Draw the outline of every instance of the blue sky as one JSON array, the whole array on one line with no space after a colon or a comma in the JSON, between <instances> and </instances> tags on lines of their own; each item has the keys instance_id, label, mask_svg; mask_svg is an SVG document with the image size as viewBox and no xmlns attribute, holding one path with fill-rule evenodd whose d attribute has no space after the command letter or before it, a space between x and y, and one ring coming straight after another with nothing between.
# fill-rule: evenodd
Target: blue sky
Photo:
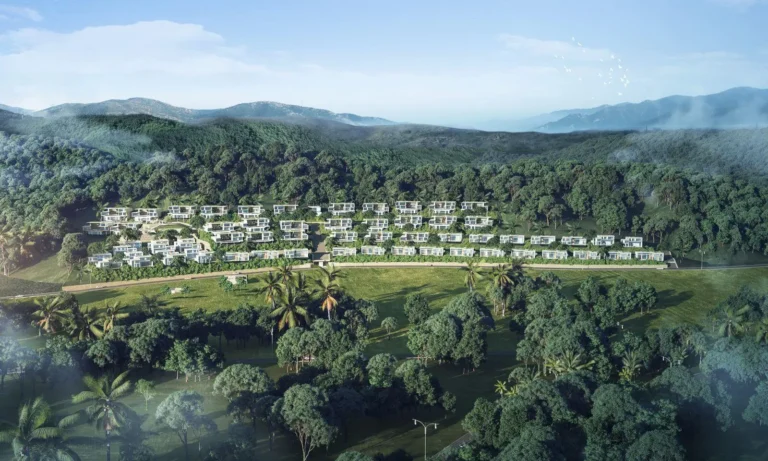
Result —
<instances>
[{"instance_id":1,"label":"blue sky","mask_svg":"<svg viewBox=\"0 0 768 461\"><path fill-rule=\"evenodd\" d=\"M499 122L560 109L639 101L675 94L704 94L738 86L768 87L768 3L762 0L538 1L400 1L378 2L344 1L126 1L0 0L0 103L36 109L66 102L87 102L136 96L155 98L183 107L210 108L257 100L271 100L406 121L484 127Z\"/></svg>"}]
</instances>

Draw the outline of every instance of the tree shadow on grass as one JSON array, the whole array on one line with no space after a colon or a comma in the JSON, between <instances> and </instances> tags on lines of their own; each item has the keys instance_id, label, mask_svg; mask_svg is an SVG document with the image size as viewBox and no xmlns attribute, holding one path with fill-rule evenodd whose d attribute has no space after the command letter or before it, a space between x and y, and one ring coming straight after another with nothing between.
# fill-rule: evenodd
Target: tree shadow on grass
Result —
<instances>
[{"instance_id":1,"label":"tree shadow on grass","mask_svg":"<svg viewBox=\"0 0 768 461\"><path fill-rule=\"evenodd\" d=\"M78 294L75 295L78 300L79 304L94 303L109 300L119 296L123 294L123 292L118 290L103 290L87 292Z\"/></svg>"},{"instance_id":2,"label":"tree shadow on grass","mask_svg":"<svg viewBox=\"0 0 768 461\"><path fill-rule=\"evenodd\" d=\"M693 293L689 291L677 292L679 291L668 289L657 292L658 302L657 309L662 308L674 307L680 304L693 298Z\"/></svg>"}]
</instances>

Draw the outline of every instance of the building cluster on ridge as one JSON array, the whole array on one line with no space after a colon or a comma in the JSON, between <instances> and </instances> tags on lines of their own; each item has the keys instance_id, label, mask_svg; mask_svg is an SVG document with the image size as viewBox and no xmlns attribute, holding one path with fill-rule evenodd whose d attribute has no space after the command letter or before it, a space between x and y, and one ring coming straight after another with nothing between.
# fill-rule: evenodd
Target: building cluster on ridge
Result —
<instances>
[{"instance_id":1,"label":"building cluster on ridge","mask_svg":"<svg viewBox=\"0 0 768 461\"><path fill-rule=\"evenodd\" d=\"M575 248L570 251L561 249L512 249L508 251L499 248L445 247L429 244L430 232L416 230L426 225L430 231L436 231L440 244L455 244L463 242L466 234L449 230L460 222L465 230L473 232L466 235L469 243L485 245L497 236L500 245L526 245L526 236L522 234L506 234L482 233L494 225L494 219L488 215L488 203L480 201L431 201L426 208L418 201L395 201L393 208L384 202L364 202L361 211L369 217L362 219L368 230L363 238L368 242L359 247L359 254L370 256L384 256L388 250L382 244L392 241L389 251L395 256L436 256L532 259L538 257L549 260L562 260L571 257L580 260L632 260L632 252L615 250L604 252L586 249L590 245L598 247L613 247L617 241L614 235L598 235L590 240L582 236L561 236L559 244ZM225 205L170 205L166 211L168 220L188 220L198 214L207 221L202 228L210 237L211 242L218 245L250 243L267 244L276 241L270 218L264 216L264 206L258 205L237 205L238 221L216 221L230 214L230 207ZM170 242L166 239L152 240L147 245L148 255L143 251L141 242L127 242L112 249L112 253L92 255L88 261L99 268L113 268L125 265L136 268L153 266L156 260L170 266L177 259L204 264L213 262L213 252L204 248L194 237ZM119 234L125 229L139 230L143 225L160 223L163 212L158 208L109 207L102 210L99 221L86 223L82 230L91 235ZM325 220L324 228L338 245L329 250L334 257L356 256L358 247L342 245L356 243L359 236L352 218L357 210L354 202L330 203L326 209L330 217ZM244 262L254 259L305 259L311 257L306 247L282 250L255 250L248 252L225 252L219 259L223 262ZM280 241L307 241L309 224L299 220L278 220ZM634 259L664 262L664 252L643 250L643 237L629 236L619 240L624 248L635 248ZM555 235L531 235L527 241L532 245L547 246L558 242ZM300 206L296 204L275 204L272 208L272 216L296 212ZM322 215L322 206L307 206L317 216ZM401 233L396 241L392 227ZM122 252L123 259L113 257Z\"/></svg>"}]
</instances>

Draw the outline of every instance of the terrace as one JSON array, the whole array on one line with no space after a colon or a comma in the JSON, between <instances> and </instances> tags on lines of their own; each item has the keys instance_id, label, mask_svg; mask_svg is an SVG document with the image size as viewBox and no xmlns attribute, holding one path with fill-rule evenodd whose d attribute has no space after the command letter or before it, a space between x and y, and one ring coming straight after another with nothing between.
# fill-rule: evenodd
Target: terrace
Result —
<instances>
[{"instance_id":1,"label":"terrace","mask_svg":"<svg viewBox=\"0 0 768 461\"><path fill-rule=\"evenodd\" d=\"M469 242L472 243L476 243L483 244L488 243L493 237L494 239L494 234L470 234L469 237Z\"/></svg>"},{"instance_id":2,"label":"terrace","mask_svg":"<svg viewBox=\"0 0 768 461\"><path fill-rule=\"evenodd\" d=\"M154 264L152 258L152 256L148 255L137 254L133 254L130 258L126 259L126 264L130 267L135 268L152 267Z\"/></svg>"},{"instance_id":3,"label":"terrace","mask_svg":"<svg viewBox=\"0 0 768 461\"><path fill-rule=\"evenodd\" d=\"M412 256L416 255L416 248L408 246L393 246L391 250L393 255L400 256Z\"/></svg>"},{"instance_id":4,"label":"terrace","mask_svg":"<svg viewBox=\"0 0 768 461\"><path fill-rule=\"evenodd\" d=\"M634 255L635 259L642 261L652 261L663 262L665 258L664 252L639 251L636 251Z\"/></svg>"},{"instance_id":5,"label":"terrace","mask_svg":"<svg viewBox=\"0 0 768 461\"><path fill-rule=\"evenodd\" d=\"M342 231L338 232L334 232L330 235L338 242L343 243L354 243L357 239L358 233L353 231Z\"/></svg>"},{"instance_id":6,"label":"terrace","mask_svg":"<svg viewBox=\"0 0 768 461\"><path fill-rule=\"evenodd\" d=\"M428 207L433 214L449 214L455 212L456 208L456 201L432 201Z\"/></svg>"},{"instance_id":7,"label":"terrace","mask_svg":"<svg viewBox=\"0 0 768 461\"><path fill-rule=\"evenodd\" d=\"M241 243L245 241L245 235L243 232L225 231L215 231L211 233L211 238L215 244L234 244Z\"/></svg>"},{"instance_id":8,"label":"terrace","mask_svg":"<svg viewBox=\"0 0 768 461\"><path fill-rule=\"evenodd\" d=\"M376 243L383 243L389 240L393 240L393 232L389 231L376 231L370 232L364 236L365 239L373 238Z\"/></svg>"},{"instance_id":9,"label":"terrace","mask_svg":"<svg viewBox=\"0 0 768 461\"><path fill-rule=\"evenodd\" d=\"M403 215L395 217L394 225L401 229L410 224L415 228L421 227L423 220L422 216L418 215Z\"/></svg>"},{"instance_id":10,"label":"terrace","mask_svg":"<svg viewBox=\"0 0 768 461\"><path fill-rule=\"evenodd\" d=\"M362 246L361 249L361 255L379 256L384 255L386 250L382 247L376 246Z\"/></svg>"},{"instance_id":11,"label":"terrace","mask_svg":"<svg viewBox=\"0 0 768 461\"><path fill-rule=\"evenodd\" d=\"M449 215L443 215L441 216L436 216L430 219L429 224L430 228L437 230L443 230L447 229L457 222L457 217Z\"/></svg>"},{"instance_id":12,"label":"terrace","mask_svg":"<svg viewBox=\"0 0 768 461\"><path fill-rule=\"evenodd\" d=\"M274 237L272 231L261 231L259 232L247 232L246 237L247 241L255 243L270 243L274 241Z\"/></svg>"},{"instance_id":13,"label":"terrace","mask_svg":"<svg viewBox=\"0 0 768 461\"><path fill-rule=\"evenodd\" d=\"M365 219L364 222L370 230L382 230L388 228L389 224L389 220L385 218L375 218L373 219Z\"/></svg>"},{"instance_id":14,"label":"terrace","mask_svg":"<svg viewBox=\"0 0 768 461\"><path fill-rule=\"evenodd\" d=\"M579 236L563 236L560 243L564 245L575 246L587 246L588 242L587 238Z\"/></svg>"},{"instance_id":15,"label":"terrace","mask_svg":"<svg viewBox=\"0 0 768 461\"><path fill-rule=\"evenodd\" d=\"M293 204L276 204L274 205L273 206L273 214L275 215L279 215L285 213L291 213L296 211L298 206L299 205Z\"/></svg>"},{"instance_id":16,"label":"terrace","mask_svg":"<svg viewBox=\"0 0 768 461\"><path fill-rule=\"evenodd\" d=\"M549 235L551 236L531 236L530 239L530 243L533 245L549 245L556 242L556 238L557 237Z\"/></svg>"},{"instance_id":17,"label":"terrace","mask_svg":"<svg viewBox=\"0 0 768 461\"><path fill-rule=\"evenodd\" d=\"M500 236L500 244L516 244L521 245L525 243L525 235L515 235L505 234Z\"/></svg>"},{"instance_id":18,"label":"terrace","mask_svg":"<svg viewBox=\"0 0 768 461\"><path fill-rule=\"evenodd\" d=\"M449 255L459 257L473 257L475 253L474 248L452 247L449 250Z\"/></svg>"},{"instance_id":19,"label":"terrace","mask_svg":"<svg viewBox=\"0 0 768 461\"><path fill-rule=\"evenodd\" d=\"M573 257L578 260L597 260L601 259L600 252L595 251L581 250L573 251Z\"/></svg>"},{"instance_id":20,"label":"terrace","mask_svg":"<svg viewBox=\"0 0 768 461\"><path fill-rule=\"evenodd\" d=\"M564 250L544 250L540 253L542 254L542 258L550 260L564 260L568 258L568 252Z\"/></svg>"},{"instance_id":21,"label":"terrace","mask_svg":"<svg viewBox=\"0 0 768 461\"><path fill-rule=\"evenodd\" d=\"M222 205L205 205L200 207L200 215L206 219L209 219L226 215L228 212L228 206Z\"/></svg>"},{"instance_id":22,"label":"terrace","mask_svg":"<svg viewBox=\"0 0 768 461\"><path fill-rule=\"evenodd\" d=\"M289 231L284 231L283 235L282 240L287 241L303 241L308 239L308 234L302 230L287 230Z\"/></svg>"},{"instance_id":23,"label":"terrace","mask_svg":"<svg viewBox=\"0 0 768 461\"><path fill-rule=\"evenodd\" d=\"M127 221L129 216L129 209L125 207L109 207L103 209L100 214L101 220L108 222L118 222Z\"/></svg>"},{"instance_id":24,"label":"terrace","mask_svg":"<svg viewBox=\"0 0 768 461\"><path fill-rule=\"evenodd\" d=\"M285 231L307 231L309 228L308 224L304 221L295 221L281 220L279 222L280 230Z\"/></svg>"},{"instance_id":25,"label":"terrace","mask_svg":"<svg viewBox=\"0 0 768 461\"><path fill-rule=\"evenodd\" d=\"M388 213L390 210L388 203L378 202L373 203L363 203L362 211L365 212L370 211L377 215L382 215Z\"/></svg>"},{"instance_id":26,"label":"terrace","mask_svg":"<svg viewBox=\"0 0 768 461\"><path fill-rule=\"evenodd\" d=\"M204 224L203 229L207 232L225 231L228 232L232 231L236 228L239 227L239 223L231 222L210 222Z\"/></svg>"},{"instance_id":27,"label":"terrace","mask_svg":"<svg viewBox=\"0 0 768 461\"><path fill-rule=\"evenodd\" d=\"M171 205L168 209L168 216L173 219L181 219L186 220L191 218L195 214L196 208L195 206L183 205Z\"/></svg>"},{"instance_id":28,"label":"terrace","mask_svg":"<svg viewBox=\"0 0 768 461\"><path fill-rule=\"evenodd\" d=\"M159 220L160 214L158 208L139 208L131 212L131 218L135 221L145 223L153 223Z\"/></svg>"},{"instance_id":29,"label":"terrace","mask_svg":"<svg viewBox=\"0 0 768 461\"><path fill-rule=\"evenodd\" d=\"M222 261L227 262L248 262L250 259L250 253L246 252L225 252L222 258Z\"/></svg>"},{"instance_id":30,"label":"terrace","mask_svg":"<svg viewBox=\"0 0 768 461\"><path fill-rule=\"evenodd\" d=\"M592 240L592 244L596 246L600 246L609 247L614 245L615 241L615 235L598 235Z\"/></svg>"},{"instance_id":31,"label":"terrace","mask_svg":"<svg viewBox=\"0 0 768 461\"><path fill-rule=\"evenodd\" d=\"M473 211L481 208L487 211L488 207L487 202L471 201L462 201L461 204L461 211Z\"/></svg>"},{"instance_id":32,"label":"terrace","mask_svg":"<svg viewBox=\"0 0 768 461\"><path fill-rule=\"evenodd\" d=\"M419 254L422 256L443 256L445 252L445 249L441 247L420 247L419 250Z\"/></svg>"},{"instance_id":33,"label":"terrace","mask_svg":"<svg viewBox=\"0 0 768 461\"><path fill-rule=\"evenodd\" d=\"M632 256L631 252L617 251L609 251L607 257L608 260L631 260Z\"/></svg>"},{"instance_id":34,"label":"terrace","mask_svg":"<svg viewBox=\"0 0 768 461\"><path fill-rule=\"evenodd\" d=\"M643 248L643 237L629 236L622 239L621 240L622 245L626 248Z\"/></svg>"},{"instance_id":35,"label":"terrace","mask_svg":"<svg viewBox=\"0 0 768 461\"><path fill-rule=\"evenodd\" d=\"M325 225L326 230L331 231L344 231L352 229L353 223L352 218L332 218L326 220Z\"/></svg>"},{"instance_id":36,"label":"terrace","mask_svg":"<svg viewBox=\"0 0 768 461\"><path fill-rule=\"evenodd\" d=\"M421 213L422 207L421 203L417 201L397 201L395 204L395 209L398 214L405 214L407 215Z\"/></svg>"},{"instance_id":37,"label":"terrace","mask_svg":"<svg viewBox=\"0 0 768 461\"><path fill-rule=\"evenodd\" d=\"M513 249L510 253L510 257L514 258L527 259L534 259L537 253L535 250Z\"/></svg>"},{"instance_id":38,"label":"terrace","mask_svg":"<svg viewBox=\"0 0 768 461\"><path fill-rule=\"evenodd\" d=\"M467 216L464 221L464 225L466 229L472 230L476 230L485 228L493 226L493 219L489 217L483 216Z\"/></svg>"},{"instance_id":39,"label":"terrace","mask_svg":"<svg viewBox=\"0 0 768 461\"><path fill-rule=\"evenodd\" d=\"M490 248L480 248L479 253L480 257L502 257L506 256L504 251L500 249Z\"/></svg>"},{"instance_id":40,"label":"terrace","mask_svg":"<svg viewBox=\"0 0 768 461\"><path fill-rule=\"evenodd\" d=\"M330 213L334 216L345 214L353 214L355 211L355 203L345 202L347 203L331 203L328 209Z\"/></svg>"},{"instance_id":41,"label":"terrace","mask_svg":"<svg viewBox=\"0 0 768 461\"><path fill-rule=\"evenodd\" d=\"M289 259L309 259L309 250L305 248L296 248L294 249L287 249L283 251L283 257Z\"/></svg>"},{"instance_id":42,"label":"terrace","mask_svg":"<svg viewBox=\"0 0 768 461\"><path fill-rule=\"evenodd\" d=\"M250 252L251 259L271 260L280 258L281 254L280 250L255 250Z\"/></svg>"},{"instance_id":43,"label":"terrace","mask_svg":"<svg viewBox=\"0 0 768 461\"><path fill-rule=\"evenodd\" d=\"M245 231L249 232L255 232L268 231L270 224L270 218L252 218L250 219L243 220L240 224Z\"/></svg>"},{"instance_id":44,"label":"terrace","mask_svg":"<svg viewBox=\"0 0 768 461\"><path fill-rule=\"evenodd\" d=\"M438 236L441 242L448 243L460 243L463 239L463 233L439 233Z\"/></svg>"},{"instance_id":45,"label":"terrace","mask_svg":"<svg viewBox=\"0 0 768 461\"><path fill-rule=\"evenodd\" d=\"M354 247L337 247L339 246L332 248L331 255L334 256L355 256L358 250Z\"/></svg>"},{"instance_id":46,"label":"terrace","mask_svg":"<svg viewBox=\"0 0 768 461\"><path fill-rule=\"evenodd\" d=\"M86 225L82 226L82 231L88 235L99 236L109 235L112 231L113 223L101 221L97 222L88 222Z\"/></svg>"},{"instance_id":47,"label":"terrace","mask_svg":"<svg viewBox=\"0 0 768 461\"><path fill-rule=\"evenodd\" d=\"M402 242L425 243L427 242L429 237L429 233L425 232L406 232L401 235L400 240Z\"/></svg>"},{"instance_id":48,"label":"terrace","mask_svg":"<svg viewBox=\"0 0 768 461\"><path fill-rule=\"evenodd\" d=\"M263 205L238 205L237 209L237 213L241 220L255 219L260 217L264 210Z\"/></svg>"}]
</instances>

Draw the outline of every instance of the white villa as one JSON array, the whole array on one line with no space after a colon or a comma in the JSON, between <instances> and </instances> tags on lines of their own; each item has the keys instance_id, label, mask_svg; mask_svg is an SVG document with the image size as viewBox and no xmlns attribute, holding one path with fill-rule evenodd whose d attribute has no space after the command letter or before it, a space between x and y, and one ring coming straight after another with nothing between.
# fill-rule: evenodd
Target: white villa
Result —
<instances>
[{"instance_id":1,"label":"white villa","mask_svg":"<svg viewBox=\"0 0 768 461\"><path fill-rule=\"evenodd\" d=\"M410 224L415 228L422 227L422 216L418 215L401 215L396 217L395 218L394 225L399 228L402 228L409 224Z\"/></svg>"},{"instance_id":2,"label":"white villa","mask_svg":"<svg viewBox=\"0 0 768 461\"><path fill-rule=\"evenodd\" d=\"M158 240L153 240L148 243L148 248L152 254L172 252L174 248L172 248L168 239L160 239Z\"/></svg>"},{"instance_id":3,"label":"white villa","mask_svg":"<svg viewBox=\"0 0 768 461\"><path fill-rule=\"evenodd\" d=\"M123 207L107 207L102 210L100 214L102 221L111 222L118 222L127 221L129 217L129 208Z\"/></svg>"},{"instance_id":4,"label":"white villa","mask_svg":"<svg viewBox=\"0 0 768 461\"><path fill-rule=\"evenodd\" d=\"M351 202L344 203L330 203L328 209L330 213L334 216L345 214L353 214L355 211L355 204Z\"/></svg>"},{"instance_id":5,"label":"white villa","mask_svg":"<svg viewBox=\"0 0 768 461\"><path fill-rule=\"evenodd\" d=\"M112 251L113 255L114 253L121 252L125 254L139 251L140 253L143 244L139 241L128 241L122 244L113 246Z\"/></svg>"},{"instance_id":6,"label":"white villa","mask_svg":"<svg viewBox=\"0 0 768 461\"><path fill-rule=\"evenodd\" d=\"M200 207L200 215L206 219L209 219L217 217L226 215L228 211L228 206L224 205L204 205Z\"/></svg>"},{"instance_id":7,"label":"white villa","mask_svg":"<svg viewBox=\"0 0 768 461\"><path fill-rule=\"evenodd\" d=\"M494 248L480 248L479 253L480 257L503 257L505 256L505 252L503 250Z\"/></svg>"},{"instance_id":8,"label":"white villa","mask_svg":"<svg viewBox=\"0 0 768 461\"><path fill-rule=\"evenodd\" d=\"M469 234L469 242L472 243L477 243L484 244L491 240L494 236L494 234Z\"/></svg>"},{"instance_id":9,"label":"white villa","mask_svg":"<svg viewBox=\"0 0 768 461\"><path fill-rule=\"evenodd\" d=\"M238 205L237 209L237 213L241 220L255 219L260 217L264 210L262 205L258 204L256 205Z\"/></svg>"},{"instance_id":10,"label":"white villa","mask_svg":"<svg viewBox=\"0 0 768 461\"><path fill-rule=\"evenodd\" d=\"M592 244L596 246L604 246L606 247L613 246L615 242L615 235L598 235L592 240Z\"/></svg>"},{"instance_id":11,"label":"white villa","mask_svg":"<svg viewBox=\"0 0 768 461\"><path fill-rule=\"evenodd\" d=\"M395 209L398 214L416 214L422 211L422 206L420 202L416 201L397 201L395 204Z\"/></svg>"},{"instance_id":12,"label":"white villa","mask_svg":"<svg viewBox=\"0 0 768 461\"><path fill-rule=\"evenodd\" d=\"M438 236L441 242L450 243L460 243L463 239L463 233L439 233Z\"/></svg>"},{"instance_id":13,"label":"white villa","mask_svg":"<svg viewBox=\"0 0 768 461\"><path fill-rule=\"evenodd\" d=\"M197 242L194 238L182 238L175 241L175 246L179 252L183 252L187 249L194 248L196 249L199 246Z\"/></svg>"},{"instance_id":14,"label":"white villa","mask_svg":"<svg viewBox=\"0 0 768 461\"><path fill-rule=\"evenodd\" d=\"M332 256L355 256L358 250L354 247L346 247L338 246L333 248L331 252Z\"/></svg>"},{"instance_id":15,"label":"white villa","mask_svg":"<svg viewBox=\"0 0 768 461\"><path fill-rule=\"evenodd\" d=\"M574 258L580 260L597 260L601 259L600 252L595 251L581 250L576 250L572 252Z\"/></svg>"},{"instance_id":16,"label":"white villa","mask_svg":"<svg viewBox=\"0 0 768 461\"><path fill-rule=\"evenodd\" d=\"M607 257L608 260L631 260L632 256L631 252L617 251L609 251Z\"/></svg>"},{"instance_id":17,"label":"white villa","mask_svg":"<svg viewBox=\"0 0 768 461\"><path fill-rule=\"evenodd\" d=\"M308 234L304 230L300 230L289 230L283 231L283 235L282 240L287 241L302 241L308 239Z\"/></svg>"},{"instance_id":18,"label":"white villa","mask_svg":"<svg viewBox=\"0 0 768 461\"><path fill-rule=\"evenodd\" d=\"M352 231L337 231L330 234L334 239L341 243L352 243L356 241L359 233Z\"/></svg>"},{"instance_id":19,"label":"white villa","mask_svg":"<svg viewBox=\"0 0 768 461\"><path fill-rule=\"evenodd\" d=\"M235 231L225 231L215 231L211 232L211 238L215 244L232 244L241 243L245 241L245 235L243 232Z\"/></svg>"},{"instance_id":20,"label":"white villa","mask_svg":"<svg viewBox=\"0 0 768 461\"><path fill-rule=\"evenodd\" d=\"M280 230L285 231L296 231L300 230L303 231L307 231L309 228L305 221L291 221L281 220L279 222Z\"/></svg>"},{"instance_id":21,"label":"white villa","mask_svg":"<svg viewBox=\"0 0 768 461\"><path fill-rule=\"evenodd\" d=\"M239 227L239 223L231 222L208 222L203 225L203 229L207 232L224 231L229 232Z\"/></svg>"},{"instance_id":22,"label":"white villa","mask_svg":"<svg viewBox=\"0 0 768 461\"><path fill-rule=\"evenodd\" d=\"M88 257L88 263L93 265L98 268L105 269L118 268L122 266L122 261L112 261L112 254L108 253L101 253L99 254L95 254Z\"/></svg>"},{"instance_id":23,"label":"white villa","mask_svg":"<svg viewBox=\"0 0 768 461\"><path fill-rule=\"evenodd\" d=\"M393 246L391 250L393 255L400 256L414 256L416 253L416 248L408 246Z\"/></svg>"},{"instance_id":24,"label":"white villa","mask_svg":"<svg viewBox=\"0 0 768 461\"><path fill-rule=\"evenodd\" d=\"M475 201L462 201L461 204L461 211L473 211L477 209L482 208L487 211L488 207L487 206L487 202Z\"/></svg>"},{"instance_id":25,"label":"white villa","mask_svg":"<svg viewBox=\"0 0 768 461\"><path fill-rule=\"evenodd\" d=\"M307 207L309 210L314 212L316 216L321 216L322 212L322 210L321 206L307 206Z\"/></svg>"},{"instance_id":26,"label":"white villa","mask_svg":"<svg viewBox=\"0 0 768 461\"><path fill-rule=\"evenodd\" d=\"M274 205L273 206L273 214L275 215L279 215L284 213L288 213L295 212L297 209L298 205L294 204L276 204Z\"/></svg>"},{"instance_id":27,"label":"white villa","mask_svg":"<svg viewBox=\"0 0 768 461\"><path fill-rule=\"evenodd\" d=\"M473 257L475 253L474 248L466 247L449 247L449 256L466 257Z\"/></svg>"},{"instance_id":28,"label":"white villa","mask_svg":"<svg viewBox=\"0 0 768 461\"><path fill-rule=\"evenodd\" d=\"M251 259L276 259L280 258L281 252L278 250L255 250L250 252Z\"/></svg>"},{"instance_id":29,"label":"white villa","mask_svg":"<svg viewBox=\"0 0 768 461\"><path fill-rule=\"evenodd\" d=\"M208 264L212 262L213 258L213 254L206 250L197 250L184 255L185 257L194 261L200 264Z\"/></svg>"},{"instance_id":30,"label":"white villa","mask_svg":"<svg viewBox=\"0 0 768 461\"><path fill-rule=\"evenodd\" d=\"M635 259L642 261L652 260L651 261L663 262L665 256L663 252L640 251L636 251L634 255Z\"/></svg>"},{"instance_id":31,"label":"white villa","mask_svg":"<svg viewBox=\"0 0 768 461\"><path fill-rule=\"evenodd\" d=\"M444 248L440 247L425 247L423 246L419 248L419 254L423 256L443 256L445 251Z\"/></svg>"},{"instance_id":32,"label":"white villa","mask_svg":"<svg viewBox=\"0 0 768 461\"><path fill-rule=\"evenodd\" d=\"M223 256L222 261L227 262L248 262L250 259L250 253L246 252L226 252Z\"/></svg>"},{"instance_id":33,"label":"white villa","mask_svg":"<svg viewBox=\"0 0 768 461\"><path fill-rule=\"evenodd\" d=\"M562 236L560 243L564 245L575 246L587 246L588 242L587 238L578 236Z\"/></svg>"},{"instance_id":34,"label":"white villa","mask_svg":"<svg viewBox=\"0 0 768 461\"><path fill-rule=\"evenodd\" d=\"M464 220L464 224L465 228L472 230L476 230L485 228L493 226L493 219L485 216L467 216Z\"/></svg>"},{"instance_id":35,"label":"white villa","mask_svg":"<svg viewBox=\"0 0 768 461\"><path fill-rule=\"evenodd\" d=\"M101 221L96 222L88 222L86 225L82 226L82 231L88 235L101 236L108 235L112 233L113 223Z\"/></svg>"},{"instance_id":36,"label":"white villa","mask_svg":"<svg viewBox=\"0 0 768 461\"><path fill-rule=\"evenodd\" d=\"M629 236L620 240L624 247L635 248L643 248L643 237Z\"/></svg>"},{"instance_id":37,"label":"white villa","mask_svg":"<svg viewBox=\"0 0 768 461\"><path fill-rule=\"evenodd\" d=\"M515 235L505 234L500 236L500 244L517 244L521 245L525 243L525 235Z\"/></svg>"},{"instance_id":38,"label":"white villa","mask_svg":"<svg viewBox=\"0 0 768 461\"><path fill-rule=\"evenodd\" d=\"M457 222L457 217L452 215L442 215L438 216L435 216L430 219L429 224L430 228L437 230L444 230L449 228L449 227Z\"/></svg>"},{"instance_id":39,"label":"white villa","mask_svg":"<svg viewBox=\"0 0 768 461\"><path fill-rule=\"evenodd\" d=\"M400 240L401 242L405 242L426 243L429 237L429 232L406 232L401 235Z\"/></svg>"},{"instance_id":40,"label":"white villa","mask_svg":"<svg viewBox=\"0 0 768 461\"><path fill-rule=\"evenodd\" d=\"M374 202L372 203L363 203L362 212L372 211L375 215L382 215L388 213L390 210L388 203L378 202Z\"/></svg>"},{"instance_id":41,"label":"white villa","mask_svg":"<svg viewBox=\"0 0 768 461\"><path fill-rule=\"evenodd\" d=\"M373 219L365 219L364 222L370 230L383 230L389 227L389 220L386 218L375 218Z\"/></svg>"},{"instance_id":42,"label":"white villa","mask_svg":"<svg viewBox=\"0 0 768 461\"><path fill-rule=\"evenodd\" d=\"M134 268L152 267L154 265L151 255L145 255L138 253L134 253L125 261L128 266Z\"/></svg>"},{"instance_id":43,"label":"white villa","mask_svg":"<svg viewBox=\"0 0 768 461\"><path fill-rule=\"evenodd\" d=\"M131 218L135 221L145 223L154 223L159 219L160 215L158 208L139 208L131 211Z\"/></svg>"},{"instance_id":44,"label":"white villa","mask_svg":"<svg viewBox=\"0 0 768 461\"><path fill-rule=\"evenodd\" d=\"M510 257L514 258L531 259L535 258L537 253L535 250L513 249L510 253Z\"/></svg>"},{"instance_id":45,"label":"white villa","mask_svg":"<svg viewBox=\"0 0 768 461\"><path fill-rule=\"evenodd\" d=\"M386 251L384 247L376 246L372 246L368 245L370 246L362 246L360 250L362 255L380 256L385 254L385 250Z\"/></svg>"},{"instance_id":46,"label":"white villa","mask_svg":"<svg viewBox=\"0 0 768 461\"><path fill-rule=\"evenodd\" d=\"M456 208L456 201L432 201L428 207L433 214L449 214L455 212Z\"/></svg>"},{"instance_id":47,"label":"white villa","mask_svg":"<svg viewBox=\"0 0 768 461\"><path fill-rule=\"evenodd\" d=\"M556 242L556 237L554 236L531 236L530 239L530 243L533 245L548 245Z\"/></svg>"},{"instance_id":48,"label":"white villa","mask_svg":"<svg viewBox=\"0 0 768 461\"><path fill-rule=\"evenodd\" d=\"M369 231L365 236L366 239L373 238L376 243L382 243L388 240L393 240L393 232L389 231Z\"/></svg>"},{"instance_id":49,"label":"white villa","mask_svg":"<svg viewBox=\"0 0 768 461\"><path fill-rule=\"evenodd\" d=\"M309 250L306 248L295 248L293 249L289 249L283 250L283 257L290 259L309 259Z\"/></svg>"},{"instance_id":50,"label":"white villa","mask_svg":"<svg viewBox=\"0 0 768 461\"><path fill-rule=\"evenodd\" d=\"M194 216L196 210L196 206L184 205L171 205L168 209L168 216L173 219L180 219L187 220Z\"/></svg>"},{"instance_id":51,"label":"white villa","mask_svg":"<svg viewBox=\"0 0 768 461\"><path fill-rule=\"evenodd\" d=\"M240 222L241 227L248 232L259 232L268 231L270 223L270 218L250 218Z\"/></svg>"},{"instance_id":52,"label":"white villa","mask_svg":"<svg viewBox=\"0 0 768 461\"><path fill-rule=\"evenodd\" d=\"M272 231L259 231L257 232L247 232L246 237L247 241L255 243L270 243L274 241L274 237Z\"/></svg>"},{"instance_id":53,"label":"white villa","mask_svg":"<svg viewBox=\"0 0 768 461\"><path fill-rule=\"evenodd\" d=\"M540 253L542 253L542 258L552 260L564 260L568 258L568 252L564 250L544 250Z\"/></svg>"},{"instance_id":54,"label":"white villa","mask_svg":"<svg viewBox=\"0 0 768 461\"><path fill-rule=\"evenodd\" d=\"M353 223L351 218L331 218L326 220L325 225L326 230L331 231L344 231L352 229Z\"/></svg>"}]
</instances>

